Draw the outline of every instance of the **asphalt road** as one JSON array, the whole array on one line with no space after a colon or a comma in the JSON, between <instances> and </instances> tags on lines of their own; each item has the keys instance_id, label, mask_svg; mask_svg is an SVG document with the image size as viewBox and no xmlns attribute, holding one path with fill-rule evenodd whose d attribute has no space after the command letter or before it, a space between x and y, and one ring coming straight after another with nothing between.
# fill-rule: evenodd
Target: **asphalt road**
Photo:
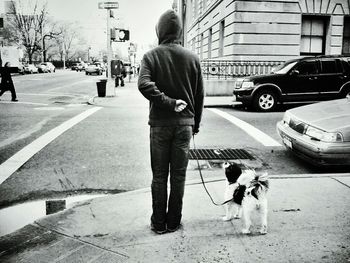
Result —
<instances>
[{"instance_id":1,"label":"asphalt road","mask_svg":"<svg viewBox=\"0 0 350 263\"><path fill-rule=\"evenodd\" d=\"M0 185L0 208L19 202L55 196L61 197L66 195L90 192L97 193L116 193L150 186L150 176L147 117L148 111L148 102L138 93L135 82L126 83L126 87L117 89L117 103L95 107L87 104L88 98L96 95L96 82L102 76L87 76L83 73L66 70L53 73L18 76L14 77L14 81L18 95L19 103L9 103L10 93L5 93L0 102L0 166L17 153L52 130L65 125L74 118L83 114L91 114L82 120L77 122L44 146L40 151L36 152ZM276 122L282 118L285 108L272 113L257 113L237 107L233 108L205 109L200 133L195 138L196 148L238 148L247 150L257 159L249 165L266 170L271 174L303 174L329 172L323 169L315 168L291 155L283 146L265 146L259 137L250 135L244 130L221 116L215 110L228 114L251 125L277 142L280 142L276 129ZM212 162L212 169L208 169L203 172L211 175L219 173ZM199 176L196 170L190 165L189 179Z\"/></svg>"}]
</instances>

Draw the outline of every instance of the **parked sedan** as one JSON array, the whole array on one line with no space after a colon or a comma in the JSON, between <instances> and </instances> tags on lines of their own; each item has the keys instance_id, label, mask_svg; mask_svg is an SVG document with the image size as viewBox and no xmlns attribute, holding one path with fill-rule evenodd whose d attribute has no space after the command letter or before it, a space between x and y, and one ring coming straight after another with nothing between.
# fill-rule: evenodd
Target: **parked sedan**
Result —
<instances>
[{"instance_id":1,"label":"parked sedan","mask_svg":"<svg viewBox=\"0 0 350 263\"><path fill-rule=\"evenodd\" d=\"M27 75L28 74L38 73L38 68L33 64L26 64L24 67L24 71Z\"/></svg>"},{"instance_id":2,"label":"parked sedan","mask_svg":"<svg viewBox=\"0 0 350 263\"><path fill-rule=\"evenodd\" d=\"M350 165L350 95L347 98L308 105L287 110L284 115L283 120L277 123L277 130L286 148L305 160L317 166L328 165Z\"/></svg>"},{"instance_id":3,"label":"parked sedan","mask_svg":"<svg viewBox=\"0 0 350 263\"><path fill-rule=\"evenodd\" d=\"M48 70L48 72L51 72L49 73L54 72L55 72L55 66L50 62L45 62L46 66Z\"/></svg>"},{"instance_id":4,"label":"parked sedan","mask_svg":"<svg viewBox=\"0 0 350 263\"><path fill-rule=\"evenodd\" d=\"M40 72L42 73L55 72L55 66L50 62L43 62L41 63L37 66L39 71Z\"/></svg>"},{"instance_id":5,"label":"parked sedan","mask_svg":"<svg viewBox=\"0 0 350 263\"><path fill-rule=\"evenodd\" d=\"M49 72L48 69L47 65L45 64L47 63L39 63L41 64L37 65L38 69L38 72L41 73L45 73Z\"/></svg>"},{"instance_id":6,"label":"parked sedan","mask_svg":"<svg viewBox=\"0 0 350 263\"><path fill-rule=\"evenodd\" d=\"M88 75L94 74L101 75L102 75L103 70L100 63L95 63L88 65L85 69L85 74Z\"/></svg>"}]
</instances>

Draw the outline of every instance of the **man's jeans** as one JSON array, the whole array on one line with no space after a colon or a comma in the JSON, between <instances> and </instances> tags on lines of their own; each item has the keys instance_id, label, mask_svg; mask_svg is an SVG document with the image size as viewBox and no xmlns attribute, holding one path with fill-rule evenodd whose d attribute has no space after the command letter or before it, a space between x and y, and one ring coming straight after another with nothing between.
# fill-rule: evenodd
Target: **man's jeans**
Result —
<instances>
[{"instance_id":1,"label":"man's jeans","mask_svg":"<svg viewBox=\"0 0 350 263\"><path fill-rule=\"evenodd\" d=\"M119 80L120 80L122 88L124 85L124 79L122 75L117 75L115 78L115 87L118 87L119 85Z\"/></svg>"},{"instance_id":2,"label":"man's jeans","mask_svg":"<svg viewBox=\"0 0 350 263\"><path fill-rule=\"evenodd\" d=\"M186 171L188 163L188 156L192 131L192 126L171 126L169 127L151 127L150 134L151 163L153 175L152 183L151 187L152 191L152 203L153 213L151 219L152 224L156 229L161 230L165 229L167 225L170 229L175 228L180 224L182 213L182 202L184 194ZM169 169L170 167L170 191L169 200L168 202L167 187Z\"/></svg>"}]
</instances>

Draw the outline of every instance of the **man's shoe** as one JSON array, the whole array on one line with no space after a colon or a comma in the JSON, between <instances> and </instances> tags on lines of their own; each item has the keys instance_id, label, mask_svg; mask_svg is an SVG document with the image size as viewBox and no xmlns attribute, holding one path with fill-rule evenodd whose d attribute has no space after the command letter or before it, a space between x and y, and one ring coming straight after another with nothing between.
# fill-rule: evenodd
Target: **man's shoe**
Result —
<instances>
[{"instance_id":1,"label":"man's shoe","mask_svg":"<svg viewBox=\"0 0 350 263\"><path fill-rule=\"evenodd\" d=\"M167 229L157 229L151 222L151 227L150 225L151 230L157 234L163 234L167 232Z\"/></svg>"},{"instance_id":2,"label":"man's shoe","mask_svg":"<svg viewBox=\"0 0 350 263\"><path fill-rule=\"evenodd\" d=\"M174 232L180 229L182 226L181 224L177 225L176 227L172 227L171 229L171 227L167 227L167 231L170 232Z\"/></svg>"},{"instance_id":3,"label":"man's shoe","mask_svg":"<svg viewBox=\"0 0 350 263\"><path fill-rule=\"evenodd\" d=\"M10 101L16 102L19 100L17 99L13 99Z\"/></svg>"}]
</instances>

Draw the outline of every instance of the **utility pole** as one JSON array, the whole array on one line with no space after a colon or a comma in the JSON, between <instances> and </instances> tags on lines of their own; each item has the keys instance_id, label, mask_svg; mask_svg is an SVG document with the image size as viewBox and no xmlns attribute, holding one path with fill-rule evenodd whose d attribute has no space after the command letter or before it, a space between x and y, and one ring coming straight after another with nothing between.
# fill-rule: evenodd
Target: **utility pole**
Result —
<instances>
[{"instance_id":1,"label":"utility pole","mask_svg":"<svg viewBox=\"0 0 350 263\"><path fill-rule=\"evenodd\" d=\"M41 24L40 32L41 30L40 34L41 33L42 46L41 53L41 62L45 62L44 57L44 53L45 45L43 31L43 27Z\"/></svg>"},{"instance_id":2,"label":"utility pole","mask_svg":"<svg viewBox=\"0 0 350 263\"><path fill-rule=\"evenodd\" d=\"M110 9L118 9L119 7L119 3L115 1L110 1L112 2L99 2L98 7L100 9L107 9L107 13L106 11L107 17L107 65L106 76L107 80L106 91L106 96L114 97L115 96L115 92L114 81L113 81L111 72L113 71L111 69L112 51L111 28L111 20L112 10Z\"/></svg>"},{"instance_id":3,"label":"utility pole","mask_svg":"<svg viewBox=\"0 0 350 263\"><path fill-rule=\"evenodd\" d=\"M90 61L90 52L91 48L89 45L88 50L87 62L89 63Z\"/></svg>"},{"instance_id":4,"label":"utility pole","mask_svg":"<svg viewBox=\"0 0 350 263\"><path fill-rule=\"evenodd\" d=\"M63 56L63 69L66 69L66 55L65 44L63 40L62 44Z\"/></svg>"},{"instance_id":5,"label":"utility pole","mask_svg":"<svg viewBox=\"0 0 350 263\"><path fill-rule=\"evenodd\" d=\"M107 68L106 73L107 81L106 92L106 96L110 96L114 97L116 95L115 93L114 80L113 82L111 71L112 73L111 66L112 54L111 35L111 9L107 9Z\"/></svg>"}]
</instances>

